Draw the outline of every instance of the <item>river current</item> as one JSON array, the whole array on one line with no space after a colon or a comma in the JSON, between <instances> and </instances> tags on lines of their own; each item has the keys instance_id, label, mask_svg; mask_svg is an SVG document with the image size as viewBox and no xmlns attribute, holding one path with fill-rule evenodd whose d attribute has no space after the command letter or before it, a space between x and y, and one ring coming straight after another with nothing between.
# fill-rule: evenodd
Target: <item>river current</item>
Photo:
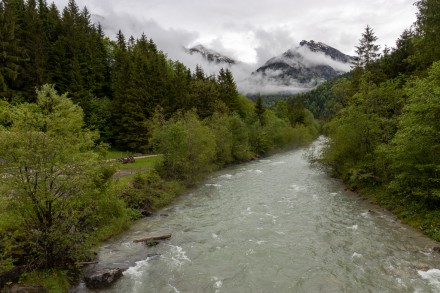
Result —
<instances>
[{"instance_id":1,"label":"river current","mask_svg":"<svg viewBox=\"0 0 440 293\"><path fill-rule=\"evenodd\" d=\"M138 221L125 233L104 244L100 250L98 267L119 267L128 268L121 279L105 292L318 292L440 292L440 255L430 252L428 248L440 245L402 224L389 213L345 189L343 185L315 166L309 164L304 157L306 149L298 149L223 170L214 174L201 185L185 194L156 216ZM142 243L132 243L135 238L172 232L172 238L154 247L148 247ZM77 291L87 292L82 283Z\"/></svg>"}]
</instances>

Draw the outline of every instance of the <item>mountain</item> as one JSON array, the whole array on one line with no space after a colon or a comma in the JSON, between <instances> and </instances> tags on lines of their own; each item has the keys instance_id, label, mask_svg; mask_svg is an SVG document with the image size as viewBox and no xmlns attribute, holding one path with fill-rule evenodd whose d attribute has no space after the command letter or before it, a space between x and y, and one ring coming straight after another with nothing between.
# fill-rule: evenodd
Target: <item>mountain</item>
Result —
<instances>
[{"instance_id":1,"label":"mountain","mask_svg":"<svg viewBox=\"0 0 440 293\"><path fill-rule=\"evenodd\" d=\"M281 55L271 58L262 66L255 71L253 75L258 75L269 83L275 83L286 86L293 85L298 89L298 85L303 85L305 89L311 88L325 81L347 72L350 71L350 66L354 57L346 55L334 48L323 43L312 41L301 41L298 47L290 49Z\"/></svg>"},{"instance_id":2,"label":"mountain","mask_svg":"<svg viewBox=\"0 0 440 293\"><path fill-rule=\"evenodd\" d=\"M185 50L191 55L195 54L199 54L205 59L209 61L217 64L221 64L222 63L231 65L238 64L236 63L238 62L233 59L219 53L213 50L207 48L202 45L198 45L191 48Z\"/></svg>"}]
</instances>

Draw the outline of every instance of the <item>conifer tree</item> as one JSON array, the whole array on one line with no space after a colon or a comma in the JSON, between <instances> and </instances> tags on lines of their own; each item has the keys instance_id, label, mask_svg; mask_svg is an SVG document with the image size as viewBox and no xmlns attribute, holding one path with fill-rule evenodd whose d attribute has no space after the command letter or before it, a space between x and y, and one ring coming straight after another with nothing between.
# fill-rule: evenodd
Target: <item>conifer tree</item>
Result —
<instances>
[{"instance_id":1,"label":"conifer tree","mask_svg":"<svg viewBox=\"0 0 440 293\"><path fill-rule=\"evenodd\" d=\"M415 3L419 10L417 14L417 20L415 24L417 37L415 44L417 49L414 59L414 64L418 66L422 70L426 69L434 62L440 59L440 45L439 47L440 39L440 1L436 0L421 0Z\"/></svg>"},{"instance_id":2,"label":"conifer tree","mask_svg":"<svg viewBox=\"0 0 440 293\"><path fill-rule=\"evenodd\" d=\"M20 0L5 0L0 3L0 98L4 97L10 100L20 90L19 83L19 78L23 71L23 65L26 59L25 60L24 48L20 46L19 33L19 28L20 30L18 15L23 9L23 2Z\"/></svg>"},{"instance_id":3,"label":"conifer tree","mask_svg":"<svg viewBox=\"0 0 440 293\"><path fill-rule=\"evenodd\" d=\"M355 51L357 55L354 63L355 67L363 68L364 69L369 70L371 65L381 56L379 52L380 46L375 44L377 38L374 33L373 29L367 25L361 39L359 41L359 45L357 46Z\"/></svg>"},{"instance_id":4,"label":"conifer tree","mask_svg":"<svg viewBox=\"0 0 440 293\"><path fill-rule=\"evenodd\" d=\"M225 69L221 68L219 72L218 79L217 77L217 82L219 86L219 96L222 102L225 103L231 112L237 109L238 105L237 106L238 100L238 93L232 74L229 69Z\"/></svg>"},{"instance_id":5,"label":"conifer tree","mask_svg":"<svg viewBox=\"0 0 440 293\"><path fill-rule=\"evenodd\" d=\"M42 85L48 81L47 71L50 47L44 28L44 17L47 15L42 12L47 10L47 5L43 2L38 3L34 0L27 1L24 13L22 25L22 44L26 51L26 55L28 59L26 63L21 81L23 85L22 91L27 100L34 100L35 96L35 87Z\"/></svg>"},{"instance_id":6,"label":"conifer tree","mask_svg":"<svg viewBox=\"0 0 440 293\"><path fill-rule=\"evenodd\" d=\"M264 126L265 123L264 118L265 109L263 103L262 97L259 95L258 94L255 106L255 113L260 123L260 125Z\"/></svg>"}]
</instances>

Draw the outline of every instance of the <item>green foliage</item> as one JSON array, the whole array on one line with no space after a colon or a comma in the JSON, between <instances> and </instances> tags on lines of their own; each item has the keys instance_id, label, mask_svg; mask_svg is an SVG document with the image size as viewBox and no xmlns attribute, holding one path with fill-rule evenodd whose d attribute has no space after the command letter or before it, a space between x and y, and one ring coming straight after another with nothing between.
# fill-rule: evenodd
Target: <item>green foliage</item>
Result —
<instances>
[{"instance_id":1,"label":"green foliage","mask_svg":"<svg viewBox=\"0 0 440 293\"><path fill-rule=\"evenodd\" d=\"M203 123L209 128L211 133L214 135L216 148L216 155L215 164L219 167L232 163L234 159L232 154L233 142L233 136L230 130L229 122L229 118L226 114L222 113L215 112L212 116L207 118Z\"/></svg>"},{"instance_id":2,"label":"green foliage","mask_svg":"<svg viewBox=\"0 0 440 293\"><path fill-rule=\"evenodd\" d=\"M169 60L144 34L139 39L127 38L120 31L115 42L105 37L100 26L92 24L87 8L80 9L74 0L69 0L67 6L60 12L55 4L47 5L46 1L0 0L0 248L0 273L24 263L27 270L38 269L33 273L26 272L22 281L42 284L53 291L65 291L67 275L55 268L77 270L79 262L91 259L91 248L109 237L124 230L131 220L139 218L142 210L147 211L157 209L169 203L187 186L197 183L213 170L235 162L245 161L292 144L308 142L317 135L317 127L312 114L303 107L295 110L287 104L278 108L287 110L275 113L238 94L232 74L228 69L223 69L216 75L207 76L199 66L193 73L181 63ZM107 161L116 154L105 157L107 142L129 153L154 150L164 155L152 158L138 159L134 164L120 165ZM117 176L131 175L112 181L116 168L121 169ZM292 124L292 119L296 114L299 118ZM57 92L68 92L60 96Z\"/></svg>"},{"instance_id":3,"label":"green foliage","mask_svg":"<svg viewBox=\"0 0 440 293\"><path fill-rule=\"evenodd\" d=\"M350 72L338 78L331 80L325 82L315 89L305 93L300 94L290 99L288 105L294 105L298 97L303 106L313 114L315 118L325 121L329 121L340 109L347 105L348 100L356 91L351 81L352 77Z\"/></svg>"},{"instance_id":4,"label":"green foliage","mask_svg":"<svg viewBox=\"0 0 440 293\"><path fill-rule=\"evenodd\" d=\"M25 52L23 47L20 43L20 39L19 34L20 30L18 25L19 23L19 16L23 3L15 3L15 1L2 1L0 4L0 98L6 98L11 99L16 94L19 87L19 81L18 77L23 70L23 65L25 61Z\"/></svg>"},{"instance_id":5,"label":"green foliage","mask_svg":"<svg viewBox=\"0 0 440 293\"><path fill-rule=\"evenodd\" d=\"M370 69L371 65L379 58L380 54L378 53L379 49L379 45L376 45L377 38L374 33L373 29L367 25L361 39L359 41L359 46L356 46L356 51L355 51L357 55L355 59L355 66L361 68Z\"/></svg>"},{"instance_id":6,"label":"green foliage","mask_svg":"<svg viewBox=\"0 0 440 293\"><path fill-rule=\"evenodd\" d=\"M250 117L254 111L254 104L251 100L246 97L239 95L237 104L238 102L237 108L235 112L238 113L241 118Z\"/></svg>"},{"instance_id":7,"label":"green foliage","mask_svg":"<svg viewBox=\"0 0 440 293\"><path fill-rule=\"evenodd\" d=\"M133 163L124 164L120 163L117 163L116 167L120 170L129 170L135 172L147 172L152 169L157 165L160 164L163 159L162 156L154 156L150 157L140 158L135 158L135 162Z\"/></svg>"},{"instance_id":8,"label":"green foliage","mask_svg":"<svg viewBox=\"0 0 440 293\"><path fill-rule=\"evenodd\" d=\"M49 293L54 293L67 292L71 285L71 281L66 271L60 270L44 270L40 271L34 271L29 273L25 273L20 279L20 283L28 285L42 286L47 289Z\"/></svg>"},{"instance_id":9,"label":"green foliage","mask_svg":"<svg viewBox=\"0 0 440 293\"><path fill-rule=\"evenodd\" d=\"M415 51L411 57L411 63L415 65L419 70L423 70L431 66L433 62L440 60L440 49L438 45L440 41L439 31L440 27L440 3L436 0L420 0L415 3L419 10L417 14L417 20L415 24L416 32L414 40Z\"/></svg>"},{"instance_id":10,"label":"green foliage","mask_svg":"<svg viewBox=\"0 0 440 293\"><path fill-rule=\"evenodd\" d=\"M329 164L337 175L342 178L352 187L359 187L373 193L378 202L393 210L397 215L413 226L420 227L425 233L438 240L440 236L440 224L438 220L440 201L440 107L440 58L438 47L438 1L422 0L415 3L419 10L414 30L405 30L392 50L384 49L384 56L364 67L355 69L352 73L352 78L334 82L331 100L340 102L341 108L326 127L329 138L323 161ZM323 90L316 89L315 93L329 92L327 84Z\"/></svg>"},{"instance_id":11,"label":"green foliage","mask_svg":"<svg viewBox=\"0 0 440 293\"><path fill-rule=\"evenodd\" d=\"M264 116L265 110L261 96L258 96L257 99L255 106L255 115L256 115L258 119L260 124L263 125L265 124L265 121Z\"/></svg>"},{"instance_id":12,"label":"green foliage","mask_svg":"<svg viewBox=\"0 0 440 293\"><path fill-rule=\"evenodd\" d=\"M11 108L11 124L0 131L1 185L1 198L9 198L8 207L16 216L15 220L19 225L2 225L0 233L11 233L23 254L31 261L31 267L41 267L50 268L72 264L77 260L85 259L89 256L85 245L97 227L103 226L114 217L124 217L124 203L111 200L106 191L106 183L112 175L111 170L105 168L94 149L95 133L83 129L83 114L81 109L64 96L59 96L52 86L45 85L38 92L37 104L22 104Z\"/></svg>"},{"instance_id":13,"label":"green foliage","mask_svg":"<svg viewBox=\"0 0 440 293\"><path fill-rule=\"evenodd\" d=\"M440 202L440 91L440 62L435 62L429 72L429 77L422 79L417 79L407 85L406 91L409 97L400 120L399 129L392 141L391 150L391 154L393 163L392 166L396 175L395 179L391 182L390 186L395 190L421 197L426 197Z\"/></svg>"},{"instance_id":14,"label":"green foliage","mask_svg":"<svg viewBox=\"0 0 440 293\"><path fill-rule=\"evenodd\" d=\"M232 155L235 161L246 161L252 158L254 154L251 152L251 148L249 140L249 131L247 126L243 120L242 120L238 114L234 114L229 117L229 130L232 135Z\"/></svg>"},{"instance_id":15,"label":"green foliage","mask_svg":"<svg viewBox=\"0 0 440 293\"><path fill-rule=\"evenodd\" d=\"M135 177L131 185L123 187L123 190L120 192L122 197L129 207L135 209L135 210L146 211L156 210L167 205L181 193L185 189L179 182L172 180L166 181L159 176L156 171L152 170L150 172L142 174L138 173Z\"/></svg>"},{"instance_id":16,"label":"green foliage","mask_svg":"<svg viewBox=\"0 0 440 293\"><path fill-rule=\"evenodd\" d=\"M208 127L202 124L197 115L193 112L186 112L188 113L179 114L170 120L163 123L156 122L152 128L152 138L151 142L155 150L159 153L163 154L164 159L162 168L160 168L161 173L167 178L177 179L185 182L190 185L203 178L209 171L213 170L216 151L215 138Z\"/></svg>"},{"instance_id":17,"label":"green foliage","mask_svg":"<svg viewBox=\"0 0 440 293\"><path fill-rule=\"evenodd\" d=\"M226 70L222 68L219 72L217 79L217 82L219 90L219 96L220 100L224 103L231 112L238 108L238 97L239 95L231 72L228 68Z\"/></svg>"}]
</instances>

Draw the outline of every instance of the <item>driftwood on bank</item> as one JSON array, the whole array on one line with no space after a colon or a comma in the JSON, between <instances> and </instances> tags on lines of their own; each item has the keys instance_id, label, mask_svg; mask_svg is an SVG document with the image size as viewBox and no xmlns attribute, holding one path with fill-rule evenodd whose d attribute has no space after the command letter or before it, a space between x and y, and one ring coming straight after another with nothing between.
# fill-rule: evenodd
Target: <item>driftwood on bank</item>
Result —
<instances>
[{"instance_id":1,"label":"driftwood on bank","mask_svg":"<svg viewBox=\"0 0 440 293\"><path fill-rule=\"evenodd\" d=\"M171 238L171 234L162 234L164 235L155 236L151 236L138 239L133 240L133 242L137 243L140 242L145 242L157 240L163 240Z\"/></svg>"}]
</instances>

